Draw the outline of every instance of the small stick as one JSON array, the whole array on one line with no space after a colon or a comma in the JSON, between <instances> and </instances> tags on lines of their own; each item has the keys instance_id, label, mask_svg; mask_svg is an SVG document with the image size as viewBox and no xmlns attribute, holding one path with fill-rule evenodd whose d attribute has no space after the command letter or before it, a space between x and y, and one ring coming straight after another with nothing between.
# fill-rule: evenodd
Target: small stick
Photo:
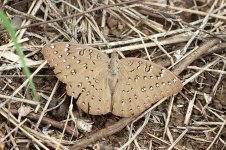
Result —
<instances>
[{"instance_id":1,"label":"small stick","mask_svg":"<svg viewBox=\"0 0 226 150\"><path fill-rule=\"evenodd\" d=\"M90 9L86 11L80 12L82 13L77 13L72 15L60 18L54 19L48 21L36 23L28 25L27 25L20 27L14 29L17 30L18 30L26 28L33 27L41 25L55 22L60 21L61 21L71 18L78 16L84 15L84 14L88 13L102 9L105 9L110 7L119 6L121 5L133 3L138 1L140 0L129 0L131 1L127 1L119 3L108 5L103 5L99 7L93 8L95 9ZM6 32L6 30L0 30L0 33L2 33Z\"/></svg>"},{"instance_id":2,"label":"small stick","mask_svg":"<svg viewBox=\"0 0 226 150\"><path fill-rule=\"evenodd\" d=\"M41 121L42 124L47 124L45 125L52 124L50 125L58 129L63 130L64 128L65 123L61 122L63 123L57 121L44 116ZM27 116L26 114L26 118L28 118L32 120L37 121L40 117L41 116L32 112L30 112ZM67 126L65 131L69 134L74 136L77 137L76 132L74 132L74 129L69 126ZM17 109L11 109L9 110L12 114L17 115L19 114Z\"/></svg>"},{"instance_id":3,"label":"small stick","mask_svg":"<svg viewBox=\"0 0 226 150\"><path fill-rule=\"evenodd\" d=\"M217 134L211 143L208 147L207 150L211 149L211 148L216 141L220 135L222 131L223 130L225 125L226 125L226 119L225 119L220 128Z\"/></svg>"},{"instance_id":4,"label":"small stick","mask_svg":"<svg viewBox=\"0 0 226 150\"><path fill-rule=\"evenodd\" d=\"M194 105L194 104L196 97L197 92L195 92L193 99L189 101L189 105L188 106L187 111L184 122L185 125L188 126L191 116Z\"/></svg>"},{"instance_id":5,"label":"small stick","mask_svg":"<svg viewBox=\"0 0 226 150\"><path fill-rule=\"evenodd\" d=\"M119 120L119 121L112 125L98 131L97 132L90 135L80 140L76 141L74 145L69 148L69 150L79 150L83 148L84 147L85 147L91 143L95 142L95 141L107 136L109 136L121 130L128 125L131 121L135 119L135 117L130 117L128 118L123 118Z\"/></svg>"},{"instance_id":6,"label":"small stick","mask_svg":"<svg viewBox=\"0 0 226 150\"><path fill-rule=\"evenodd\" d=\"M186 67L190 65L193 61L199 58L206 52L211 48L217 44L221 43L219 39L214 39L209 41L208 41L201 45L198 49L191 53L182 60L184 61L182 61L176 65L175 66L172 70L172 71L175 75L179 75L182 71L186 69Z\"/></svg>"},{"instance_id":7,"label":"small stick","mask_svg":"<svg viewBox=\"0 0 226 150\"><path fill-rule=\"evenodd\" d=\"M181 140L188 131L188 129L185 129L180 135L174 142L174 144L173 142L167 150L169 150L173 149L176 144Z\"/></svg>"}]
</instances>

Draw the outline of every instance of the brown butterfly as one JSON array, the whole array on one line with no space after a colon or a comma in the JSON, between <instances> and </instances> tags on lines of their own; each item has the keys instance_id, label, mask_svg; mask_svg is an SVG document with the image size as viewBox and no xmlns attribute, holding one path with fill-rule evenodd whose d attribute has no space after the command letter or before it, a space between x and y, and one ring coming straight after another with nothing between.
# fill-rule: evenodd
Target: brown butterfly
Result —
<instances>
[{"instance_id":1,"label":"brown butterfly","mask_svg":"<svg viewBox=\"0 0 226 150\"><path fill-rule=\"evenodd\" d=\"M43 48L43 53L44 57L48 62L50 66L54 67L54 72L61 82L65 82L68 95L78 98L77 103L78 107L88 113L95 115L102 115L110 112L118 116L125 117L129 117L133 115L137 115L147 109L154 103L163 98L178 93L182 88L182 83L172 72L167 69L152 62L138 58L129 58L119 59L116 51L113 52L110 59L107 55L92 47L68 42L58 42L60 43L48 44Z\"/></svg>"}]
</instances>

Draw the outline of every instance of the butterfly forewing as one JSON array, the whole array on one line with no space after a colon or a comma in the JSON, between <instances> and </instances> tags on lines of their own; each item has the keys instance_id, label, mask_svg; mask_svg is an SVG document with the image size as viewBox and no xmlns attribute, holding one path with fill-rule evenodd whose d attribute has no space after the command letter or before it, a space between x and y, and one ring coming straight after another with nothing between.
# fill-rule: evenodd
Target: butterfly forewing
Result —
<instances>
[{"instance_id":1,"label":"butterfly forewing","mask_svg":"<svg viewBox=\"0 0 226 150\"><path fill-rule=\"evenodd\" d=\"M63 82L67 84L67 94L76 98L80 95L79 100L78 98L77 104L81 109L88 113L96 115L105 114L110 112L111 102L111 97L107 80L107 74L109 58L106 54L102 53L96 49L88 46L66 42L61 42L53 44L47 44L43 49L43 53L44 57L48 62L50 66L54 67L54 72L59 79Z\"/></svg>"},{"instance_id":2,"label":"butterfly forewing","mask_svg":"<svg viewBox=\"0 0 226 150\"><path fill-rule=\"evenodd\" d=\"M142 59L136 58L126 58L121 60L120 65L120 77L117 84L113 98L113 108L112 113L118 116L127 117L132 115L136 115L142 112L148 108L154 103L162 98L178 93L182 89L182 85L178 78L171 72L167 69L156 64Z\"/></svg>"},{"instance_id":3,"label":"butterfly forewing","mask_svg":"<svg viewBox=\"0 0 226 150\"><path fill-rule=\"evenodd\" d=\"M107 69L109 59L107 55L103 53L100 52L94 48L87 46L84 45L65 42L58 42L60 43L51 44L47 44L43 49L43 53L44 57L48 62L48 64L52 67L54 67L54 72L56 75L62 82L67 83L76 80L76 77L81 77L79 76L84 75L91 71L99 71L99 68Z\"/></svg>"}]
</instances>

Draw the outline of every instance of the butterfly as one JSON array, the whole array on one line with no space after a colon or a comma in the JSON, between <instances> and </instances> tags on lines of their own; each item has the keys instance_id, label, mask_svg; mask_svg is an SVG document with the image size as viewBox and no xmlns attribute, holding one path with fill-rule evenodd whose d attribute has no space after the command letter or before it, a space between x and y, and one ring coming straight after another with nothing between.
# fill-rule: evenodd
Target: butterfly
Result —
<instances>
[{"instance_id":1,"label":"butterfly","mask_svg":"<svg viewBox=\"0 0 226 150\"><path fill-rule=\"evenodd\" d=\"M115 50L109 59L107 54L101 52L97 49L90 46L68 42L59 42L57 43L51 43L44 46L42 52L49 65L54 68L54 72L59 80L66 84L66 90L68 95L77 99L77 106L87 113L94 115L102 115L110 112L117 116L124 117L128 117L139 114L149 108L152 104L165 97L178 93L182 88L182 83L171 71L150 61L139 58L133 58L135 57L119 59L118 54Z\"/></svg>"}]
</instances>

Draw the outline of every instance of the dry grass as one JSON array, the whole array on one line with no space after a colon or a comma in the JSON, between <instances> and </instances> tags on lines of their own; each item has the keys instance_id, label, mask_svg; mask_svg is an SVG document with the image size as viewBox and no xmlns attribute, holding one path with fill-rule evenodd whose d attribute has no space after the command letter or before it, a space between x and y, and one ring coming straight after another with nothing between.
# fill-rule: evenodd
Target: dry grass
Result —
<instances>
[{"instance_id":1,"label":"dry grass","mask_svg":"<svg viewBox=\"0 0 226 150\"><path fill-rule=\"evenodd\" d=\"M225 54L226 2L222 0L195 0L191 1L177 0L171 0L166 5L166 0L161 0L161 3L155 0L145 0L132 3L121 4L120 0L112 0L96 1L92 0L62 1L39 0L37 1L20 1L16 3L5 1L0 3L11 20L14 27L18 29L17 36L26 56L26 62L32 73L32 77L40 97L40 102L34 101L27 81L21 70L21 66L12 44L6 33L1 32L0 47L0 149L60 149L80 149L84 148L103 149L182 149L212 149L220 150L226 149L226 98L225 65L226 61ZM116 49L122 57L137 57L151 60L171 69L183 82L183 90L178 94L170 98L160 100L149 109L139 116L128 118L119 118L113 115L94 116L78 111L73 99L67 96L65 90L65 85L58 81L42 56L41 49L48 42L69 41L93 46L104 52L109 53ZM118 2L117 6L112 6Z\"/></svg>"}]
</instances>

